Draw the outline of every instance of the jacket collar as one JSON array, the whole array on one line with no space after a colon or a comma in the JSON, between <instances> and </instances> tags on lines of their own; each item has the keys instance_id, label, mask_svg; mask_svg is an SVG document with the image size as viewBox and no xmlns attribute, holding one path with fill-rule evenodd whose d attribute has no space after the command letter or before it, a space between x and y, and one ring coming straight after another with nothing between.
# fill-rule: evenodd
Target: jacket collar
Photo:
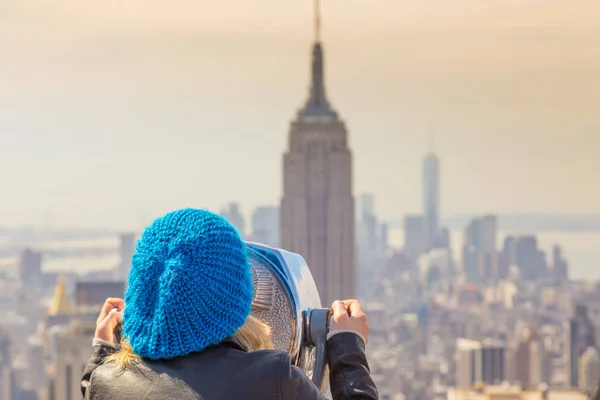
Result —
<instances>
[{"instance_id":1,"label":"jacket collar","mask_svg":"<svg viewBox=\"0 0 600 400\"><path fill-rule=\"evenodd\" d=\"M222 346L234 348L242 351L247 352L247 348L246 350L234 337L230 337L225 339L219 344L215 346L217 347L221 347Z\"/></svg>"}]
</instances>

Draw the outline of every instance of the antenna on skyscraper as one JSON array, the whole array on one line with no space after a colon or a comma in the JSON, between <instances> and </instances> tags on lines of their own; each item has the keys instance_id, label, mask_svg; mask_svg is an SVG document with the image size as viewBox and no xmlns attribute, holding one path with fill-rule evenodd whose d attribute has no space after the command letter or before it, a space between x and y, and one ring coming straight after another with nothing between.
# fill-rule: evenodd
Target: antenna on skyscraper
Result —
<instances>
[{"instance_id":1,"label":"antenna on skyscraper","mask_svg":"<svg viewBox=\"0 0 600 400\"><path fill-rule=\"evenodd\" d=\"M320 42L321 30L321 15L320 4L320 0L314 0L314 19L315 17L314 26L315 42L318 43Z\"/></svg>"}]
</instances>

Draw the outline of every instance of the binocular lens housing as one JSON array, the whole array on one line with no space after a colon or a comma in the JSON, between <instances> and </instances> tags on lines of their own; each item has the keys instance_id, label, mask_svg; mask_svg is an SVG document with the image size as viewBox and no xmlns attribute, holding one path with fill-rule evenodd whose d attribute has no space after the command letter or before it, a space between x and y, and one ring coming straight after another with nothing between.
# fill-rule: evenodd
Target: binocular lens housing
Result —
<instances>
[{"instance_id":1,"label":"binocular lens housing","mask_svg":"<svg viewBox=\"0 0 600 400\"><path fill-rule=\"evenodd\" d=\"M254 243L247 243L255 292L252 307L252 313L254 317L270 326L272 340L276 349L291 353L294 364L303 369L309 378L325 393L329 390L328 373L325 347L330 320L331 310L322 308L320 297L312 275L305 261L300 255Z\"/></svg>"}]
</instances>

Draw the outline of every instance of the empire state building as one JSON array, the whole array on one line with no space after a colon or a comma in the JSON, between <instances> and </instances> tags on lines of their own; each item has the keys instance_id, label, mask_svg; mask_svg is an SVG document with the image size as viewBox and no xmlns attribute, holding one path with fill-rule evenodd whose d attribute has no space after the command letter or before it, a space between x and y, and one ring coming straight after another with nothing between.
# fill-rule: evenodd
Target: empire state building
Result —
<instances>
[{"instance_id":1,"label":"empire state building","mask_svg":"<svg viewBox=\"0 0 600 400\"><path fill-rule=\"evenodd\" d=\"M335 300L355 297L355 243L352 153L348 146L348 135L345 125L327 99L324 81L324 60L323 47L320 40L320 25L319 2L315 0L315 40L312 53L312 71L309 98L291 123L288 138L288 148L283 160L283 196L281 204L281 244L283 248L302 255L306 260L315 280L324 306L328 306Z\"/></svg>"}]
</instances>

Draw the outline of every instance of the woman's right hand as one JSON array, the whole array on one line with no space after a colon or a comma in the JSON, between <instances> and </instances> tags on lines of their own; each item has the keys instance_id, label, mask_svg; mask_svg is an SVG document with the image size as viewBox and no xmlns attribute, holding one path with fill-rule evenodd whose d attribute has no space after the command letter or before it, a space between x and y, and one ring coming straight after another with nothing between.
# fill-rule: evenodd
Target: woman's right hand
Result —
<instances>
[{"instance_id":1,"label":"woman's right hand","mask_svg":"<svg viewBox=\"0 0 600 400\"><path fill-rule=\"evenodd\" d=\"M350 299L352 300L335 301L332 305L333 316L329 331L332 332L342 330L348 330L357 332L361 334L365 340L365 345L368 341L368 336L370 331L370 327L367 322L367 318L358 300Z\"/></svg>"},{"instance_id":2,"label":"woman's right hand","mask_svg":"<svg viewBox=\"0 0 600 400\"><path fill-rule=\"evenodd\" d=\"M117 343L117 339L114 334L114 331L116 327L121 321L125 304L123 300L118 298L110 298L105 301L97 321L95 335L95 339L99 339L111 343Z\"/></svg>"}]
</instances>

